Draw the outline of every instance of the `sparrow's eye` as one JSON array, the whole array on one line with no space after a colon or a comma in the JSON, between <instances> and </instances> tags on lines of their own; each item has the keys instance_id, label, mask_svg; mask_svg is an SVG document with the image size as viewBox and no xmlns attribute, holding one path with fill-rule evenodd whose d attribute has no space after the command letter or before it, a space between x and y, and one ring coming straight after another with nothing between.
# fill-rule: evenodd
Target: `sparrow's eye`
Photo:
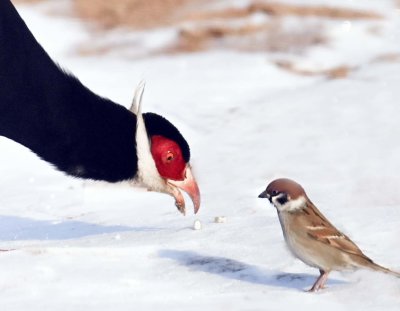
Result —
<instances>
[{"instance_id":1,"label":"sparrow's eye","mask_svg":"<svg viewBox=\"0 0 400 311\"><path fill-rule=\"evenodd\" d=\"M278 191L274 190L273 190L271 194L273 195L271 196L275 196L278 195Z\"/></svg>"}]
</instances>

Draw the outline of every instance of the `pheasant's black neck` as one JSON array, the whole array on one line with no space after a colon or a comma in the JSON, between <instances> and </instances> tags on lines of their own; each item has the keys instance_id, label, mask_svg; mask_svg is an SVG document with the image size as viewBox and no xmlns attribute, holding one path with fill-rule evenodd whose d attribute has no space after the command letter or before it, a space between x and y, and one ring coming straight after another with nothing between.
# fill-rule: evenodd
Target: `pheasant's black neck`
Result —
<instances>
[{"instance_id":1,"label":"pheasant's black neck","mask_svg":"<svg viewBox=\"0 0 400 311\"><path fill-rule=\"evenodd\" d=\"M133 178L137 170L137 162L135 144L136 116L123 107L96 95L86 88L74 77L63 72L51 59L35 39L9 0L0 0L0 135L7 137L29 148L39 156L69 174L80 177L110 181L118 181Z\"/></svg>"},{"instance_id":2,"label":"pheasant's black neck","mask_svg":"<svg viewBox=\"0 0 400 311\"><path fill-rule=\"evenodd\" d=\"M136 130L136 115L125 108L95 94L88 89L75 77L66 73L53 62L31 33L9 0L0 0L0 135L7 137L25 146L60 170L77 177L114 182L133 179L137 172L137 160L135 136ZM143 115L148 135L160 135L173 140L181 147L184 160L189 163L190 153L189 146L178 130L166 119L156 114L148 113Z\"/></svg>"}]
</instances>

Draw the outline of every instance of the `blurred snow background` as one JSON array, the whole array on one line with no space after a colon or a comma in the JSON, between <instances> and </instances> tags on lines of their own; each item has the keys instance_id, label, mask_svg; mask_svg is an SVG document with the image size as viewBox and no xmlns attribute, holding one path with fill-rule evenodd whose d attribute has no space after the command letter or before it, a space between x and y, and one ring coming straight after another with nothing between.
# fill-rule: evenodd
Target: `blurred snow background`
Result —
<instances>
[{"instance_id":1,"label":"blurred snow background","mask_svg":"<svg viewBox=\"0 0 400 311\"><path fill-rule=\"evenodd\" d=\"M147 81L144 109L164 115L179 128L191 145L193 166L201 189L203 202L198 216L180 217L169 196L116 185L93 184L65 176L21 146L0 137L0 247L16 251L0 253L0 306L2 310L133 310L317 310L398 310L400 303L400 280L373 272L332 273L327 289L317 294L303 293L315 281L318 271L291 257L285 246L275 210L257 196L275 177L289 177L301 183L313 201L330 220L346 233L376 262L400 271L400 144L400 105L400 6L398 1L386 0L350 1L294 0L274 1L281 13L265 10L271 2L257 1L258 9L253 1L165 1L167 5L180 4L178 13L158 24L145 25L129 22L129 7L119 8L120 17L112 10L124 2L87 0L87 4L98 8L111 7L102 14L117 16L124 24L104 22L97 16L85 15L82 1L58 0L26 4L19 1L17 8L31 30L53 59L80 78L93 91L126 106L130 104L135 86L142 78ZM227 216L227 224L215 224L213 218L220 215ZM203 222L203 230L191 230L195 218Z\"/></svg>"}]
</instances>

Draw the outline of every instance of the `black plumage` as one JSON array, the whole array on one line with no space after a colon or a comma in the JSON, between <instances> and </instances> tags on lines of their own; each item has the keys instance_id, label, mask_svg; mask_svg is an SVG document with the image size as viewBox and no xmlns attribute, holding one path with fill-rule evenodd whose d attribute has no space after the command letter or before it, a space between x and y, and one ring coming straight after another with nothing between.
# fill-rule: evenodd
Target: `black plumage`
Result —
<instances>
[{"instance_id":1,"label":"black plumage","mask_svg":"<svg viewBox=\"0 0 400 311\"><path fill-rule=\"evenodd\" d=\"M0 0L0 135L7 137L27 147L43 159L51 163L60 170L77 177L116 182L134 178L137 172L137 158L135 141L136 123L136 116L124 107L95 94L87 88L75 77L67 73L55 64L33 36L9 0ZM173 140L181 147L185 161L189 163L190 153L188 144L176 128L164 118L154 113L146 113L144 118L148 135L160 135Z\"/></svg>"}]
</instances>

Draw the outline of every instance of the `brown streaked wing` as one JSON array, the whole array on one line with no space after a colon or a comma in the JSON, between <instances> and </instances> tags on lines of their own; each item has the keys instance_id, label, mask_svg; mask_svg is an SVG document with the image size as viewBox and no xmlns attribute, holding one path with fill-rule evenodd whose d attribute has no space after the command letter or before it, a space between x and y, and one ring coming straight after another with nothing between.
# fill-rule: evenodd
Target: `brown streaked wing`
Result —
<instances>
[{"instance_id":1,"label":"brown streaked wing","mask_svg":"<svg viewBox=\"0 0 400 311\"><path fill-rule=\"evenodd\" d=\"M310 225L316 228L308 230L308 236L318 241L331 246L348 253L364 257L366 257L354 242L351 241L347 236L342 233L332 225L322 213L310 202L307 209L311 215L308 217L310 220Z\"/></svg>"},{"instance_id":2,"label":"brown streaked wing","mask_svg":"<svg viewBox=\"0 0 400 311\"><path fill-rule=\"evenodd\" d=\"M314 239L323 243L331 246L348 253L356 255L365 257L365 256L355 243L350 240L347 236L343 234L334 227L329 227L321 229L313 230L308 232L308 236Z\"/></svg>"}]
</instances>

